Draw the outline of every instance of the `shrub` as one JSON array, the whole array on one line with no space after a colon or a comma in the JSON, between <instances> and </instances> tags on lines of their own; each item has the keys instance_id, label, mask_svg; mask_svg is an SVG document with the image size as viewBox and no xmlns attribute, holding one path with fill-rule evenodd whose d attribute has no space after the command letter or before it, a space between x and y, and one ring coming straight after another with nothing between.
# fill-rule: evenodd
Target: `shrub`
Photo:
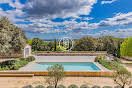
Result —
<instances>
[{"instance_id":1,"label":"shrub","mask_svg":"<svg viewBox=\"0 0 132 88\"><path fill-rule=\"evenodd\" d=\"M131 58L132 54L132 37L130 37L126 39L125 40L121 45L120 52L122 56L130 56Z\"/></svg>"},{"instance_id":2,"label":"shrub","mask_svg":"<svg viewBox=\"0 0 132 88\"><path fill-rule=\"evenodd\" d=\"M28 64L28 61L24 60L20 60L22 61L19 61L20 67L22 67Z\"/></svg>"},{"instance_id":3,"label":"shrub","mask_svg":"<svg viewBox=\"0 0 132 88\"><path fill-rule=\"evenodd\" d=\"M65 75L64 68L62 65L56 64L52 66L49 66L47 69L48 73L48 77L46 78L46 82L50 85L52 85L56 88L57 88L59 82L62 81Z\"/></svg>"},{"instance_id":4,"label":"shrub","mask_svg":"<svg viewBox=\"0 0 132 88\"><path fill-rule=\"evenodd\" d=\"M46 88L54 88L54 86L49 86Z\"/></svg>"},{"instance_id":5,"label":"shrub","mask_svg":"<svg viewBox=\"0 0 132 88\"><path fill-rule=\"evenodd\" d=\"M120 86L116 86L113 88L123 88Z\"/></svg>"},{"instance_id":6,"label":"shrub","mask_svg":"<svg viewBox=\"0 0 132 88\"><path fill-rule=\"evenodd\" d=\"M113 88L110 86L105 86L102 88Z\"/></svg>"},{"instance_id":7,"label":"shrub","mask_svg":"<svg viewBox=\"0 0 132 88\"><path fill-rule=\"evenodd\" d=\"M42 85L39 85L34 88L46 88Z\"/></svg>"},{"instance_id":8,"label":"shrub","mask_svg":"<svg viewBox=\"0 0 132 88\"><path fill-rule=\"evenodd\" d=\"M80 88L91 88L86 85L81 85Z\"/></svg>"},{"instance_id":9,"label":"shrub","mask_svg":"<svg viewBox=\"0 0 132 88\"><path fill-rule=\"evenodd\" d=\"M59 85L59 86L56 87L58 88L65 88L67 87L63 85Z\"/></svg>"},{"instance_id":10,"label":"shrub","mask_svg":"<svg viewBox=\"0 0 132 88\"><path fill-rule=\"evenodd\" d=\"M0 67L4 70L8 70L12 69L13 65L18 61L15 60L7 60L9 61L5 61L0 63Z\"/></svg>"},{"instance_id":11,"label":"shrub","mask_svg":"<svg viewBox=\"0 0 132 88\"><path fill-rule=\"evenodd\" d=\"M100 88L102 87L96 85L91 88Z\"/></svg>"},{"instance_id":12,"label":"shrub","mask_svg":"<svg viewBox=\"0 0 132 88\"><path fill-rule=\"evenodd\" d=\"M126 68L124 66L116 61L112 61L106 60L103 56L102 58L99 56L97 56L95 60L96 61L97 61L103 66L108 69L113 70L117 70L121 68Z\"/></svg>"},{"instance_id":13,"label":"shrub","mask_svg":"<svg viewBox=\"0 0 132 88\"><path fill-rule=\"evenodd\" d=\"M15 60L7 60L9 61L0 62L0 67L1 69L0 70L20 70L18 69L28 64L28 62L35 60L35 58L31 56L27 58L19 58Z\"/></svg>"},{"instance_id":14,"label":"shrub","mask_svg":"<svg viewBox=\"0 0 132 88\"><path fill-rule=\"evenodd\" d=\"M69 86L67 87L69 88L78 88L78 86L74 84L73 84Z\"/></svg>"},{"instance_id":15,"label":"shrub","mask_svg":"<svg viewBox=\"0 0 132 88\"><path fill-rule=\"evenodd\" d=\"M17 58L22 61L26 59L24 58Z\"/></svg>"},{"instance_id":16,"label":"shrub","mask_svg":"<svg viewBox=\"0 0 132 88\"><path fill-rule=\"evenodd\" d=\"M16 60L10 60L2 62L0 64L1 67L12 66L15 62L16 64Z\"/></svg>"},{"instance_id":17,"label":"shrub","mask_svg":"<svg viewBox=\"0 0 132 88\"><path fill-rule=\"evenodd\" d=\"M106 59L106 56L101 55L94 58L96 59L93 61L98 62L103 59L103 60Z\"/></svg>"},{"instance_id":18,"label":"shrub","mask_svg":"<svg viewBox=\"0 0 132 88\"><path fill-rule=\"evenodd\" d=\"M114 61L118 62L118 63L122 64L122 62L120 58L114 57L113 56Z\"/></svg>"},{"instance_id":19,"label":"shrub","mask_svg":"<svg viewBox=\"0 0 132 88\"><path fill-rule=\"evenodd\" d=\"M29 56L29 57L25 59L29 62L36 60L35 59L33 56Z\"/></svg>"},{"instance_id":20,"label":"shrub","mask_svg":"<svg viewBox=\"0 0 132 88\"><path fill-rule=\"evenodd\" d=\"M7 66L5 67L1 67L1 70L10 70Z\"/></svg>"},{"instance_id":21,"label":"shrub","mask_svg":"<svg viewBox=\"0 0 132 88\"><path fill-rule=\"evenodd\" d=\"M33 88L32 85L26 85L28 86L21 87L24 88Z\"/></svg>"},{"instance_id":22,"label":"shrub","mask_svg":"<svg viewBox=\"0 0 132 88\"><path fill-rule=\"evenodd\" d=\"M123 88L125 88L126 85L130 85L132 80L132 76L131 72L130 72L126 69L118 69L116 73L113 77L114 82L119 85Z\"/></svg>"}]
</instances>

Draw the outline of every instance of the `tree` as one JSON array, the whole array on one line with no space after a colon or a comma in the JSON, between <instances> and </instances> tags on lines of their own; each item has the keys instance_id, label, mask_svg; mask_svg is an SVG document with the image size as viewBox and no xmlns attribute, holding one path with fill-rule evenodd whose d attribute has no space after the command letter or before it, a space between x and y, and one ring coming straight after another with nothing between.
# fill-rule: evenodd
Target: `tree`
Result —
<instances>
[{"instance_id":1,"label":"tree","mask_svg":"<svg viewBox=\"0 0 132 88\"><path fill-rule=\"evenodd\" d=\"M28 44L31 45L32 45L32 40L28 40Z\"/></svg>"},{"instance_id":2,"label":"tree","mask_svg":"<svg viewBox=\"0 0 132 88\"><path fill-rule=\"evenodd\" d=\"M117 42L116 38L115 38L112 36L103 36L105 37L101 37L102 41L104 45L104 49L102 50L107 51L107 53L111 54L115 54L117 49L117 44L118 46Z\"/></svg>"},{"instance_id":3,"label":"tree","mask_svg":"<svg viewBox=\"0 0 132 88\"><path fill-rule=\"evenodd\" d=\"M114 82L123 88L125 88L126 85L130 85L131 83L132 77L131 72L130 72L124 68L117 70L116 74L114 76Z\"/></svg>"},{"instance_id":4,"label":"tree","mask_svg":"<svg viewBox=\"0 0 132 88\"><path fill-rule=\"evenodd\" d=\"M56 51L57 47L57 42L55 38L54 43L54 51Z\"/></svg>"},{"instance_id":5,"label":"tree","mask_svg":"<svg viewBox=\"0 0 132 88\"><path fill-rule=\"evenodd\" d=\"M34 38L32 41L32 47L33 51L41 51L41 46L42 48L43 41L38 38Z\"/></svg>"},{"instance_id":6,"label":"tree","mask_svg":"<svg viewBox=\"0 0 132 88\"><path fill-rule=\"evenodd\" d=\"M52 51L54 47L54 43L50 41L50 42L42 40L38 38L33 38L31 42L32 50L35 51Z\"/></svg>"},{"instance_id":7,"label":"tree","mask_svg":"<svg viewBox=\"0 0 132 88\"><path fill-rule=\"evenodd\" d=\"M97 46L96 50L99 51L104 51L105 50L104 45L102 38L98 38L97 41Z\"/></svg>"},{"instance_id":8,"label":"tree","mask_svg":"<svg viewBox=\"0 0 132 88\"><path fill-rule=\"evenodd\" d=\"M3 16L0 20L0 54L3 55L14 54L18 53L22 53L23 50L26 43L26 39L27 39L24 32L18 27L12 24L8 21L8 18L4 17Z\"/></svg>"},{"instance_id":9,"label":"tree","mask_svg":"<svg viewBox=\"0 0 132 88\"><path fill-rule=\"evenodd\" d=\"M47 46L50 52L51 51L52 51L54 47L54 43L51 41L49 42L48 42Z\"/></svg>"},{"instance_id":10,"label":"tree","mask_svg":"<svg viewBox=\"0 0 132 88\"><path fill-rule=\"evenodd\" d=\"M78 51L95 51L97 46L96 39L95 39L91 37L84 37L80 39L75 41L74 48L73 50Z\"/></svg>"},{"instance_id":11,"label":"tree","mask_svg":"<svg viewBox=\"0 0 132 88\"><path fill-rule=\"evenodd\" d=\"M120 49L121 43L122 42L118 41L118 46L116 52L117 50L116 54L118 55L116 55L119 59L121 55L120 54Z\"/></svg>"},{"instance_id":12,"label":"tree","mask_svg":"<svg viewBox=\"0 0 132 88\"><path fill-rule=\"evenodd\" d=\"M120 50L121 56L130 56L131 58L132 54L132 37L126 39L125 40L121 45L121 46Z\"/></svg>"},{"instance_id":13,"label":"tree","mask_svg":"<svg viewBox=\"0 0 132 88\"><path fill-rule=\"evenodd\" d=\"M48 76L49 76L46 80L46 82L50 85L52 85L56 88L57 88L58 82L62 80L63 79L65 75L64 68L62 65L57 64L49 67L48 67L47 71L48 69Z\"/></svg>"}]
</instances>

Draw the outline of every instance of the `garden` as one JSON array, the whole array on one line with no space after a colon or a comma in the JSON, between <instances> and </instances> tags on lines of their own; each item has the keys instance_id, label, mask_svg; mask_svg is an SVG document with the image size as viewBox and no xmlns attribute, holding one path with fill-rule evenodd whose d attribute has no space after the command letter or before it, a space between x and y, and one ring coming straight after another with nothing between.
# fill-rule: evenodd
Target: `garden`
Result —
<instances>
[{"instance_id":1,"label":"garden","mask_svg":"<svg viewBox=\"0 0 132 88\"><path fill-rule=\"evenodd\" d=\"M113 81L119 86L114 87L117 88L125 88L125 86L130 84L131 82L131 72L128 71L126 67L122 61L122 57L129 57L130 59L129 63L125 63L131 65L130 60L131 62L132 52L132 37L128 38L116 38L112 36L105 36L97 38L96 38L85 36L85 37L78 39L74 40L74 48L68 53L86 53L107 52L108 57L110 55L114 56L113 57L113 60L108 60L107 61L106 56L97 56L95 59L95 61L103 66L108 69L116 72L114 76L112 77ZM31 45L33 54L34 53L55 53L65 53L60 49L58 45L59 41L56 39L52 41L48 41L37 38L34 38L31 40L26 37L25 32L20 29L22 28L16 27L18 26L11 24L7 17L2 17L0 20L0 56L9 56L13 54L23 54L23 50L25 45L27 44ZM64 79L65 74L63 66L60 66L57 65L49 67L48 71L48 75L47 82L50 86L44 86L48 88L67 88L63 85L58 85L58 82L62 81L63 77ZM11 60L0 62L0 70L3 71L14 70L18 70L22 67L26 66L29 62L33 61L36 59L32 56L25 58L20 57L16 58L11 58ZM90 88L91 86L90 87L87 85L78 86L74 84L72 84L67 87L69 88ZM27 85L29 86L22 87L25 88L35 88L31 85ZM36 88L44 88L44 87L43 85L39 85L35 87ZM102 88L100 87L98 86L96 85L91 88ZM105 86L103 88L113 88L110 86ZM132 87L128 87L131 88L132 88Z\"/></svg>"},{"instance_id":2,"label":"garden","mask_svg":"<svg viewBox=\"0 0 132 88\"><path fill-rule=\"evenodd\" d=\"M7 70L19 70L19 68L23 67L29 63L30 62L35 60L36 59L32 56L30 56L26 58L17 58L12 60L8 60L6 61L0 62L0 70L4 71Z\"/></svg>"}]
</instances>

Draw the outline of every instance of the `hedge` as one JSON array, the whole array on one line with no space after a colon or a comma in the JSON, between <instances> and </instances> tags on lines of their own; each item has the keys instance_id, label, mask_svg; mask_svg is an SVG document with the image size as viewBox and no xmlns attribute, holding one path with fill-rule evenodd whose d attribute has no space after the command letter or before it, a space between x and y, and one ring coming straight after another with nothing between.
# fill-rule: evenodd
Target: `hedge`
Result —
<instances>
[{"instance_id":1,"label":"hedge","mask_svg":"<svg viewBox=\"0 0 132 88\"><path fill-rule=\"evenodd\" d=\"M47 88L54 88L54 86L47 86Z\"/></svg>"},{"instance_id":2,"label":"hedge","mask_svg":"<svg viewBox=\"0 0 132 88\"><path fill-rule=\"evenodd\" d=\"M21 88L33 88L33 86L32 85L28 85L23 87Z\"/></svg>"},{"instance_id":3,"label":"hedge","mask_svg":"<svg viewBox=\"0 0 132 88\"><path fill-rule=\"evenodd\" d=\"M34 88L46 88L42 85L39 85Z\"/></svg>"},{"instance_id":4,"label":"hedge","mask_svg":"<svg viewBox=\"0 0 132 88\"><path fill-rule=\"evenodd\" d=\"M102 88L100 86L94 85L94 86L90 88Z\"/></svg>"},{"instance_id":5,"label":"hedge","mask_svg":"<svg viewBox=\"0 0 132 88\"><path fill-rule=\"evenodd\" d=\"M68 88L78 88L78 86L74 84L70 84L72 85L68 86Z\"/></svg>"},{"instance_id":6,"label":"hedge","mask_svg":"<svg viewBox=\"0 0 132 88\"><path fill-rule=\"evenodd\" d=\"M59 85L59 86L56 87L58 88L65 88L67 87L63 85Z\"/></svg>"},{"instance_id":7,"label":"hedge","mask_svg":"<svg viewBox=\"0 0 132 88\"><path fill-rule=\"evenodd\" d=\"M31 56L27 58L18 58L15 60L10 60L2 62L0 62L0 70L20 70L18 69L26 65L30 62L35 60L36 59L32 56Z\"/></svg>"},{"instance_id":8,"label":"hedge","mask_svg":"<svg viewBox=\"0 0 132 88\"><path fill-rule=\"evenodd\" d=\"M102 88L113 88L110 86L105 86Z\"/></svg>"},{"instance_id":9,"label":"hedge","mask_svg":"<svg viewBox=\"0 0 132 88\"><path fill-rule=\"evenodd\" d=\"M116 86L113 88L123 88L120 86Z\"/></svg>"},{"instance_id":10,"label":"hedge","mask_svg":"<svg viewBox=\"0 0 132 88\"><path fill-rule=\"evenodd\" d=\"M80 88L91 88L89 86L85 85L81 85Z\"/></svg>"}]
</instances>

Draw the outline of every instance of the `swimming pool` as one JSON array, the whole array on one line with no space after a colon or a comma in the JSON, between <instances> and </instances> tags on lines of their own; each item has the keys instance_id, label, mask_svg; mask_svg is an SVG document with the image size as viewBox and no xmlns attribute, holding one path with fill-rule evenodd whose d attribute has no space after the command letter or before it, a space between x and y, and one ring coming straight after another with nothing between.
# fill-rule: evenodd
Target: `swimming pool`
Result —
<instances>
[{"instance_id":1,"label":"swimming pool","mask_svg":"<svg viewBox=\"0 0 132 88\"><path fill-rule=\"evenodd\" d=\"M35 63L34 65L27 69L30 71L47 71L47 68L50 66L52 66L56 64L61 64L64 68L65 71L100 71L100 70L95 64L91 62L85 63L61 63L63 62L55 63L48 63L38 62L40 63Z\"/></svg>"}]
</instances>

